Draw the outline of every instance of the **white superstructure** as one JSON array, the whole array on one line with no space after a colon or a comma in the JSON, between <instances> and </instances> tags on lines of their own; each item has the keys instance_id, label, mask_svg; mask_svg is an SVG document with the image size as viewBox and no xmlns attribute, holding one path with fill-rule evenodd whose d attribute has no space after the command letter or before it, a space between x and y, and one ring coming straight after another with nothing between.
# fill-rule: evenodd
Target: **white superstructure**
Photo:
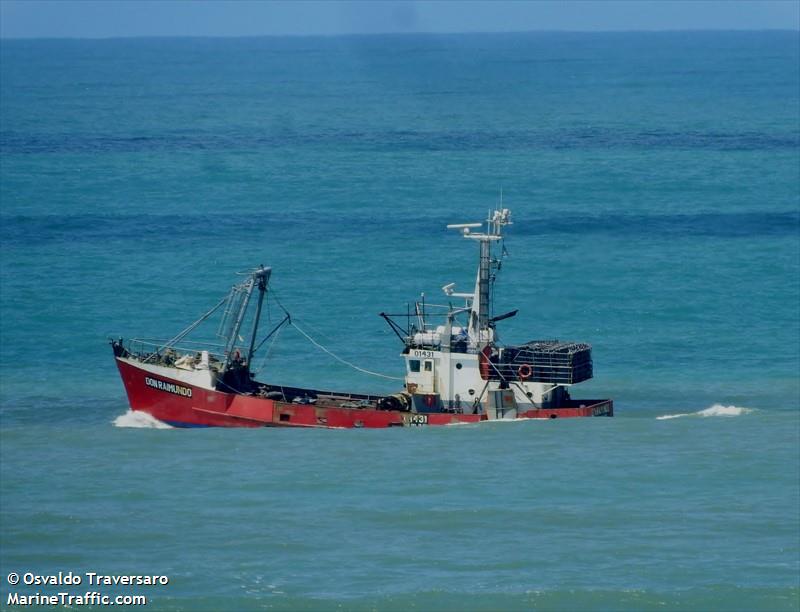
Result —
<instances>
[{"instance_id":1,"label":"white superstructure","mask_svg":"<svg viewBox=\"0 0 800 612\"><path fill-rule=\"evenodd\" d=\"M573 383L572 364L564 365L547 358L554 347L562 353L552 353L556 360L584 351L588 360L588 377L592 376L588 345L547 341L505 348L498 345L495 322L515 315L516 311L493 317L491 310L491 289L501 261L492 255L492 246L503 241L503 229L511 223L511 212L505 208L488 215L485 231L473 231L484 226L479 223L453 224L446 227L460 231L464 238L478 242L480 255L474 290L468 294L455 292L455 283L449 283L442 288L446 298L463 300L463 305L431 305L422 301L414 304L414 312L407 315L409 323L405 330L383 315L405 343L403 354L406 364L406 391L412 395L415 407L420 411L431 410L486 414L490 418L516 418L519 413L532 409L557 405L568 397L567 388ZM566 376L559 378L562 369Z\"/></svg>"}]
</instances>

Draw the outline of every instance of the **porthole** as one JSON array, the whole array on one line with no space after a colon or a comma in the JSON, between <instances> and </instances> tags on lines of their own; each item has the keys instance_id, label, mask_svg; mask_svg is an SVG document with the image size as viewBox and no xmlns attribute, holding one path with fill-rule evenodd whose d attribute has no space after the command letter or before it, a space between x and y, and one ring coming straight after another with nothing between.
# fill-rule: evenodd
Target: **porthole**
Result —
<instances>
[{"instance_id":1,"label":"porthole","mask_svg":"<svg viewBox=\"0 0 800 612\"><path fill-rule=\"evenodd\" d=\"M469 389L468 391L471 396L473 396L475 393L474 389Z\"/></svg>"},{"instance_id":2,"label":"porthole","mask_svg":"<svg viewBox=\"0 0 800 612\"><path fill-rule=\"evenodd\" d=\"M463 367L461 363L459 362L460 363L456 363L456 369L460 370Z\"/></svg>"}]
</instances>

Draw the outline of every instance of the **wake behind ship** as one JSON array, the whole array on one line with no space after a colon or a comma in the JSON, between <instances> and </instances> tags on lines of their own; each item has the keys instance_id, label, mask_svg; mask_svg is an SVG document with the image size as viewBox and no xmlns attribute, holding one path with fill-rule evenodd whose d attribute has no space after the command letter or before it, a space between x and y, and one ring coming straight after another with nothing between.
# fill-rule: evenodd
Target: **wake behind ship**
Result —
<instances>
[{"instance_id":1,"label":"wake behind ship","mask_svg":"<svg viewBox=\"0 0 800 612\"><path fill-rule=\"evenodd\" d=\"M374 395L294 387L258 381L251 365L256 355L283 325L293 325L290 314L258 342L261 315L272 270L261 266L232 288L229 294L177 336L165 342L139 339L111 341L115 358L132 410L143 411L168 424L181 427L227 426L232 427L256 427L271 426L340 428L442 425L509 419L533 419L614 415L612 400L571 399L570 387L593 377L590 344L539 339L518 345L502 345L495 330L498 322L516 315L517 310L494 316L491 301L494 281L501 263L492 250L496 244L503 255L503 229L511 223L509 209L496 210L487 220L485 231L474 232L482 223L447 225L479 245L479 260L474 292L456 293L452 282L442 288L449 302L445 306L417 302L403 314L380 313L403 344L404 387L391 395ZM213 316L218 317L217 342L191 342L187 338Z\"/></svg>"}]
</instances>

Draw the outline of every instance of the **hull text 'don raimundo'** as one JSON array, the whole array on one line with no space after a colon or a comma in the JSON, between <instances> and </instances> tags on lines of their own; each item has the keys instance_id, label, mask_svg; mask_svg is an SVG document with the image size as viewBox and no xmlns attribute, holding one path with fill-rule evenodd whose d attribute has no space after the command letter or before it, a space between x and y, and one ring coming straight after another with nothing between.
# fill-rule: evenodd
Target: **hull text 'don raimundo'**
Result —
<instances>
[{"instance_id":1,"label":"hull text 'don raimundo'","mask_svg":"<svg viewBox=\"0 0 800 612\"><path fill-rule=\"evenodd\" d=\"M500 265L492 249L503 240L503 229L511 223L509 209L496 210L486 222L485 232L480 223L448 225L478 244L480 256L474 292L456 293L452 282L442 288L450 303L440 306L418 302L403 315L380 313L403 343L402 357L405 365L404 387L387 396L294 387L259 381L251 365L255 357L284 325L296 325L288 314L259 340L259 324L272 270L263 266L252 272L212 309L175 337L165 342L141 339L112 341L112 348L132 409L148 413L159 420L177 426L284 426L341 428L455 424L507 419L613 416L612 400L571 399L570 386L592 378L591 346L583 343L539 340L517 345L500 344L496 331L496 323L515 315L517 311L493 316L491 300L493 284ZM186 340L212 318L217 319L216 341L204 342Z\"/></svg>"}]
</instances>

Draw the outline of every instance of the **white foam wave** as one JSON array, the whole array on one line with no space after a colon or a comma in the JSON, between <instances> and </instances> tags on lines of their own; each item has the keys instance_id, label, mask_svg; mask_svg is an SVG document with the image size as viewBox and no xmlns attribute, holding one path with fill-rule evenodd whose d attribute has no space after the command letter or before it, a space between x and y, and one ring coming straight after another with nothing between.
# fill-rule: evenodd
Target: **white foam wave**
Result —
<instances>
[{"instance_id":1,"label":"white foam wave","mask_svg":"<svg viewBox=\"0 0 800 612\"><path fill-rule=\"evenodd\" d=\"M696 412L688 413L683 413L664 415L656 417L657 420L664 420L685 417L715 417L719 416L726 417L733 417L753 412L753 409L731 405L727 406L720 404L715 404L710 407Z\"/></svg>"},{"instance_id":2,"label":"white foam wave","mask_svg":"<svg viewBox=\"0 0 800 612\"><path fill-rule=\"evenodd\" d=\"M732 405L728 406L724 406L720 404L716 404L708 408L698 412L699 415L704 417L715 416L738 416L753 412L751 408L739 407Z\"/></svg>"},{"instance_id":3,"label":"white foam wave","mask_svg":"<svg viewBox=\"0 0 800 612\"><path fill-rule=\"evenodd\" d=\"M516 423L527 422L542 421L547 419L534 419L527 417L521 417L517 418L504 418L488 420L476 421L467 422L463 421L447 423L446 426L450 427L467 426L485 426L503 423Z\"/></svg>"},{"instance_id":4,"label":"white foam wave","mask_svg":"<svg viewBox=\"0 0 800 612\"><path fill-rule=\"evenodd\" d=\"M171 426L159 420L147 413L139 411L134 411L128 410L127 412L117 417L113 422L114 427L129 428L143 428L166 429L171 429Z\"/></svg>"}]
</instances>

